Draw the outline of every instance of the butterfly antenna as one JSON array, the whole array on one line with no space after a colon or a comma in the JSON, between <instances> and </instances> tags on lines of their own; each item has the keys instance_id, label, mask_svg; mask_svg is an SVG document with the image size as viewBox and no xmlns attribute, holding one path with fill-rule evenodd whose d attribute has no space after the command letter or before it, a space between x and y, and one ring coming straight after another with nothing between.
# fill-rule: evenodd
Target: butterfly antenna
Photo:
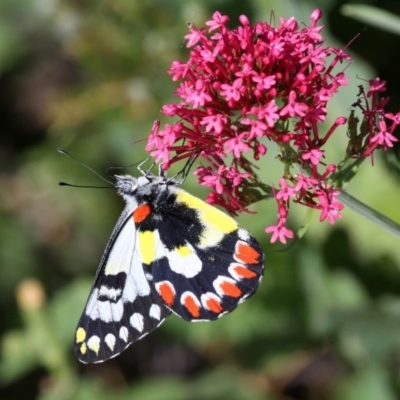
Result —
<instances>
[{"instance_id":1,"label":"butterfly antenna","mask_svg":"<svg viewBox=\"0 0 400 400\"><path fill-rule=\"evenodd\" d=\"M155 164L154 161L152 164L149 169L146 170L142 169L142 167L145 163L149 161L151 157L149 157L139 163L136 163L124 166L110 167L107 170L107 175L110 170L114 170L115 169L120 170L136 166L140 173L146 177L149 175Z\"/></svg>"},{"instance_id":2,"label":"butterfly antenna","mask_svg":"<svg viewBox=\"0 0 400 400\"><path fill-rule=\"evenodd\" d=\"M115 184L105 178L93 169L73 156L65 150L61 148L59 148L56 150L60 153L65 155L69 157L83 167L90 171L104 181L112 185L114 189ZM60 185L63 186L82 187L86 187L88 188L93 186L79 186L75 185L67 184L63 182L60 182Z\"/></svg>"},{"instance_id":3,"label":"butterfly antenna","mask_svg":"<svg viewBox=\"0 0 400 400\"><path fill-rule=\"evenodd\" d=\"M59 182L59 186L63 186L79 188L83 188L100 189L114 189L114 187L106 186L99 186L83 185L79 185L71 184L64 182Z\"/></svg>"}]
</instances>

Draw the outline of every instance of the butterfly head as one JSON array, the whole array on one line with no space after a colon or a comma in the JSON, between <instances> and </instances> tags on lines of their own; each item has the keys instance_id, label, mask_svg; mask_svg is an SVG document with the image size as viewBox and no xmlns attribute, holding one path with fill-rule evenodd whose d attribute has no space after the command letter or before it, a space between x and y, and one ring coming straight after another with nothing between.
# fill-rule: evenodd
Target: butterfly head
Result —
<instances>
[{"instance_id":1,"label":"butterfly head","mask_svg":"<svg viewBox=\"0 0 400 400\"><path fill-rule=\"evenodd\" d=\"M145 186L151 183L150 179L144 176L137 178L130 175L116 175L116 187L118 192L123 198L130 197L136 193L139 187Z\"/></svg>"},{"instance_id":2,"label":"butterfly head","mask_svg":"<svg viewBox=\"0 0 400 400\"><path fill-rule=\"evenodd\" d=\"M165 177L148 174L148 175L137 178L130 175L119 175L115 176L116 180L116 187L118 192L128 203L134 198L140 198L147 195L151 195L158 187L164 184L169 185L175 183L174 181L166 181Z\"/></svg>"}]
</instances>

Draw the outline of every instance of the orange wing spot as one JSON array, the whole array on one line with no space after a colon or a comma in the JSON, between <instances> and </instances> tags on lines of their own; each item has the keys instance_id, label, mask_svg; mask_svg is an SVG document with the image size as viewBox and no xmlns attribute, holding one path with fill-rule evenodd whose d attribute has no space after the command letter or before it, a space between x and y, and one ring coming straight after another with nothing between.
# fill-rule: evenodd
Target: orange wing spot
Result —
<instances>
[{"instance_id":1,"label":"orange wing spot","mask_svg":"<svg viewBox=\"0 0 400 400\"><path fill-rule=\"evenodd\" d=\"M211 311L217 314L220 314L223 310L222 306L220 302L212 298L211 298L206 301L206 307Z\"/></svg>"},{"instance_id":2,"label":"orange wing spot","mask_svg":"<svg viewBox=\"0 0 400 400\"><path fill-rule=\"evenodd\" d=\"M249 279L256 277L257 274L249 269L245 267L240 265L236 265L233 269L239 276L244 278Z\"/></svg>"},{"instance_id":3,"label":"orange wing spot","mask_svg":"<svg viewBox=\"0 0 400 400\"><path fill-rule=\"evenodd\" d=\"M175 298L175 292L171 284L166 282L164 282L159 285L157 289L164 302L169 306L172 306L174 302Z\"/></svg>"},{"instance_id":4,"label":"orange wing spot","mask_svg":"<svg viewBox=\"0 0 400 400\"><path fill-rule=\"evenodd\" d=\"M236 298L241 296L242 295L242 291L234 284L227 281L225 281L220 284L220 285L221 290L223 291L225 295Z\"/></svg>"},{"instance_id":5,"label":"orange wing spot","mask_svg":"<svg viewBox=\"0 0 400 400\"><path fill-rule=\"evenodd\" d=\"M133 215L133 219L136 224L140 223L146 219L151 213L152 211L151 206L147 204L143 204L134 210Z\"/></svg>"},{"instance_id":6,"label":"orange wing spot","mask_svg":"<svg viewBox=\"0 0 400 400\"><path fill-rule=\"evenodd\" d=\"M235 257L238 261L242 262L245 264L258 264L260 255L259 252L245 242L238 242L236 246L236 250Z\"/></svg>"},{"instance_id":7,"label":"orange wing spot","mask_svg":"<svg viewBox=\"0 0 400 400\"><path fill-rule=\"evenodd\" d=\"M193 297L189 295L187 295L184 300L184 305L192 316L197 319L200 315L200 308Z\"/></svg>"}]
</instances>

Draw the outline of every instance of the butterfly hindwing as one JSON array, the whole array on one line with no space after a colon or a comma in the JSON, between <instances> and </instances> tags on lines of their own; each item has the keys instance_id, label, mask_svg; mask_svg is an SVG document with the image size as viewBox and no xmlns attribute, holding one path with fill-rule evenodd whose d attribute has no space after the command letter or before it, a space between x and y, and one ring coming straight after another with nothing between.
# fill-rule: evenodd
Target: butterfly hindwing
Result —
<instances>
[{"instance_id":1,"label":"butterfly hindwing","mask_svg":"<svg viewBox=\"0 0 400 400\"><path fill-rule=\"evenodd\" d=\"M257 289L263 273L263 253L257 241L246 231L238 226L232 218L181 189L177 188L157 206L155 218L144 221L138 230L152 237L153 248L150 259L155 288L164 302L170 309L183 318L190 321L203 320L214 320L234 309ZM149 242L143 243L139 235L139 247L148 248Z\"/></svg>"},{"instance_id":2,"label":"butterfly hindwing","mask_svg":"<svg viewBox=\"0 0 400 400\"><path fill-rule=\"evenodd\" d=\"M86 363L100 362L113 357L120 353L133 342L141 338L160 325L170 313L154 290L152 282L146 277L137 248L136 226L130 212L125 218L120 219L111 238L101 263L91 292L84 311L78 324L75 341L75 350L79 360Z\"/></svg>"}]
</instances>

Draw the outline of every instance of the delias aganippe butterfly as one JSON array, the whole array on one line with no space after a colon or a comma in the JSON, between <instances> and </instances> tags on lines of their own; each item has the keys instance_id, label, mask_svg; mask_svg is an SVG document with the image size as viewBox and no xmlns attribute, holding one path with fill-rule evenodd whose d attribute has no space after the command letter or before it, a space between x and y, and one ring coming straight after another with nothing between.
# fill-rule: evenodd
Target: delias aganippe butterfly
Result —
<instances>
[{"instance_id":1,"label":"delias aganippe butterfly","mask_svg":"<svg viewBox=\"0 0 400 400\"><path fill-rule=\"evenodd\" d=\"M116 188L126 202L126 206L120 217L108 242L86 305L76 330L75 349L78 359L85 363L101 362L116 356L134 342L140 339L159 326L171 312L188 321L212 321L230 312L255 292L261 280L264 266L264 255L259 243L230 217L214 207L180 189L178 181L146 173L138 179L128 175L116 176Z\"/></svg>"}]
</instances>

